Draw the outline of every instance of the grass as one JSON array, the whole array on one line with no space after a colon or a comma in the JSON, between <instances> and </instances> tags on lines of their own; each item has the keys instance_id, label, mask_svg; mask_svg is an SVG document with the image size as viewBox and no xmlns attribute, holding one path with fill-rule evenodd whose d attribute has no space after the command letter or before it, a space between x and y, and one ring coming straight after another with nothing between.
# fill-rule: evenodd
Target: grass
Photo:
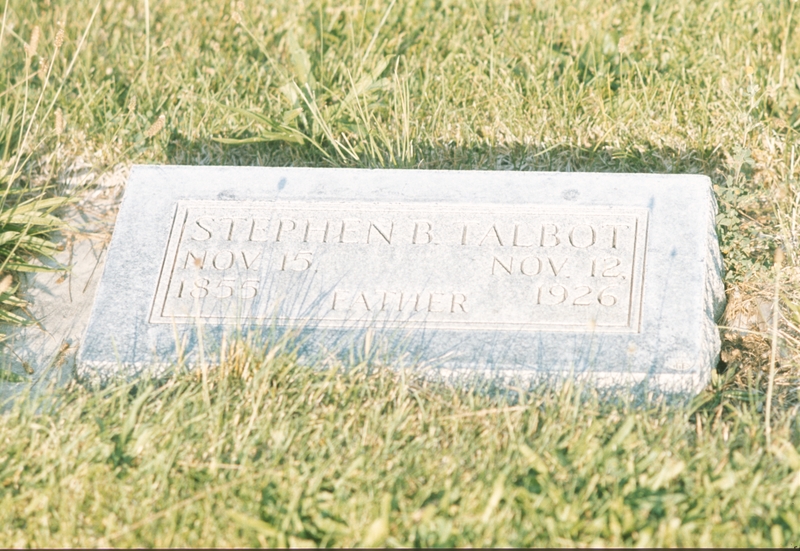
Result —
<instances>
[{"instance_id":1,"label":"grass","mask_svg":"<svg viewBox=\"0 0 800 551\"><path fill-rule=\"evenodd\" d=\"M719 204L718 231L725 260L729 304L723 324L723 362L713 384L691 404L628 404L571 390L538 389L514 395L443 387L367 365L302 366L286 350L268 359L259 348L239 351L205 383L188 374L158 384L116 385L100 391L75 386L51 392L40 405L20 402L0 416L0 515L4 522L1 545L591 545L799 545L797 490L800 485L800 430L795 419L800 401L800 254L797 227L800 198L800 7L789 0L542 2L459 0L266 2L14 0L5 11L0 56L0 102L14 96L28 115L42 97L15 181L26 189L46 181L59 193L60 176L76 158L92 165L95 176L134 162L216 164L699 173L712 177ZM773 399L766 408L772 338L776 341ZM772 332L775 275L780 285L778 328ZM764 410L771 410L771 444L766 444ZM35 26L40 28L38 55L29 54ZM786 252L780 272L772 263L778 246ZM64 46L54 47L62 23Z\"/></svg>"},{"instance_id":2,"label":"grass","mask_svg":"<svg viewBox=\"0 0 800 551\"><path fill-rule=\"evenodd\" d=\"M35 259L52 258L59 248L52 233L64 226L53 212L67 202L67 198L50 196L51 186L46 181L33 184L21 176L29 164L33 153L30 147L31 129L37 117L49 76L45 68L41 71L42 88L29 113L29 79L32 60L36 54L39 31L32 31L31 41L24 49L24 79L17 85L12 85L7 79L0 97L0 323L7 327L25 325L31 322L30 318L19 313L29 304L17 295L21 286L20 276L25 273L45 271L49 269ZM2 370L0 374L0 380L14 380L13 374ZM0 331L0 347L8 337L3 327Z\"/></svg>"},{"instance_id":3,"label":"grass","mask_svg":"<svg viewBox=\"0 0 800 551\"><path fill-rule=\"evenodd\" d=\"M543 389L518 396L440 386L375 366L325 364L323 372L300 366L287 348L239 347L227 351L226 369L210 373L205 387L195 375L178 376L160 385L118 385L101 392L74 386L58 393L52 405L21 402L4 415L0 433L3 449L0 459L2 544L41 546L391 546L670 545L793 545L800 529L796 506L800 477L796 409L779 411L774 418L772 447L765 451L757 401L727 402L724 417L711 409L683 408L657 403L636 406L564 388L559 392ZM725 394L710 390L716 400Z\"/></svg>"}]
</instances>

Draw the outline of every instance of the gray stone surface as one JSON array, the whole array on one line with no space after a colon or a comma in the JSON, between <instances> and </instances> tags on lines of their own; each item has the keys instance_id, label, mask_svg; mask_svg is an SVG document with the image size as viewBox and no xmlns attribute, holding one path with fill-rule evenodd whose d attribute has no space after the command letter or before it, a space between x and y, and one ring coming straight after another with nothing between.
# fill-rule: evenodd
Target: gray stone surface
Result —
<instances>
[{"instance_id":1,"label":"gray stone surface","mask_svg":"<svg viewBox=\"0 0 800 551\"><path fill-rule=\"evenodd\" d=\"M594 384L697 393L709 380L720 353L716 321L724 306L720 258L714 226L715 207L709 179L703 176L624 174L135 166L131 172L88 327L78 354L77 374L88 379L129 376L174 365L179 357L193 362L201 341L207 358L226 332L300 330L307 354L364 350L364 341L392 357L404 354L408 363L435 366L438 373L531 378L575 378Z\"/></svg>"}]
</instances>

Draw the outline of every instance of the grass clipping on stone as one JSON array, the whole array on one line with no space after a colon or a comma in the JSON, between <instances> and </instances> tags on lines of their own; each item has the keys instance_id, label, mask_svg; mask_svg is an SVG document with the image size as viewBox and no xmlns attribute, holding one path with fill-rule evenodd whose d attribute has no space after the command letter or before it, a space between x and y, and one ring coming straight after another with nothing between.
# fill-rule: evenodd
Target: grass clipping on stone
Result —
<instances>
[{"instance_id":1,"label":"grass clipping on stone","mask_svg":"<svg viewBox=\"0 0 800 551\"><path fill-rule=\"evenodd\" d=\"M770 449L765 449L756 403L733 400L717 387L690 405L628 404L570 388L502 392L437 384L411 374L361 363L344 367L335 363L307 369L286 346L247 346L240 342L227 348L220 368L174 376L160 383L119 384L93 391L77 385L37 400L19 401L0 417L0 504L0 545L61 546L389 546L670 545L785 545L800 534L796 506L800 484L800 456L789 441L797 436L793 410L776 413ZM728 420L699 405L713 399L732 412Z\"/></svg>"}]
</instances>

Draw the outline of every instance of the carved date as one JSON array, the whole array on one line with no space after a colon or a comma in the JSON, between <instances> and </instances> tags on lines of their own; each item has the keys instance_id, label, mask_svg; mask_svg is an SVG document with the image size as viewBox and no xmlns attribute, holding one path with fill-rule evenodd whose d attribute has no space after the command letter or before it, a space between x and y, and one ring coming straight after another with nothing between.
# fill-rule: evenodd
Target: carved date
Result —
<instances>
[{"instance_id":1,"label":"carved date","mask_svg":"<svg viewBox=\"0 0 800 551\"><path fill-rule=\"evenodd\" d=\"M180 280L178 287L177 298L189 298L202 299L210 296L221 300L233 298L246 299L253 299L258 293L259 281L251 279L245 280L240 282L233 278L214 279L204 278L197 278L192 281Z\"/></svg>"},{"instance_id":2,"label":"carved date","mask_svg":"<svg viewBox=\"0 0 800 551\"><path fill-rule=\"evenodd\" d=\"M589 306L596 303L606 307L610 307L616 305L618 301L618 297L613 293L614 286L605 287L598 290L589 286L583 285L569 288L563 285L556 284L539 286L536 292L536 305L554 305L563 304L575 306Z\"/></svg>"}]
</instances>

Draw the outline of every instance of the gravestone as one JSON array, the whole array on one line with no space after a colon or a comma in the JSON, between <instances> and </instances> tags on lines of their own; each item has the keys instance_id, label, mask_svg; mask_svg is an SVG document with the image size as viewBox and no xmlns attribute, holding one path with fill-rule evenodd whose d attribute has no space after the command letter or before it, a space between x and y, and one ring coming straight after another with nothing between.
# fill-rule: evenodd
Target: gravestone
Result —
<instances>
[{"instance_id":1,"label":"gravestone","mask_svg":"<svg viewBox=\"0 0 800 551\"><path fill-rule=\"evenodd\" d=\"M89 325L78 354L77 371L82 378L103 379L168 368L181 356L191 362L202 343L208 357L224 333L295 330L309 353L363 349L364 339L448 374L535 378L575 378L597 386L634 387L676 392L697 392L707 383L718 359L720 340L715 322L724 304L720 257L714 225L715 204L707 176L676 175L154 166L136 166L132 171L120 210Z\"/></svg>"}]
</instances>

